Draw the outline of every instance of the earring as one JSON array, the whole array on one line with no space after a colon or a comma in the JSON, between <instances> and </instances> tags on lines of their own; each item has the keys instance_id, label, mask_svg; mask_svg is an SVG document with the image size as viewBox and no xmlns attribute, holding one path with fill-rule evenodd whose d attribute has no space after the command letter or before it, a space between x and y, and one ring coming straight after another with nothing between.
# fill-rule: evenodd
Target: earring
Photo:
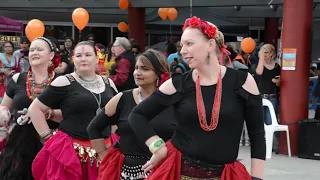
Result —
<instances>
[{"instance_id":1,"label":"earring","mask_svg":"<svg viewBox=\"0 0 320 180\"><path fill-rule=\"evenodd\" d=\"M52 67L53 65L52 61L49 62L49 67Z\"/></svg>"},{"instance_id":2,"label":"earring","mask_svg":"<svg viewBox=\"0 0 320 180\"><path fill-rule=\"evenodd\" d=\"M159 84L159 77L156 82L156 86L160 85Z\"/></svg>"},{"instance_id":3,"label":"earring","mask_svg":"<svg viewBox=\"0 0 320 180\"><path fill-rule=\"evenodd\" d=\"M210 53L208 53L207 57L207 61L206 62L208 66L210 63Z\"/></svg>"},{"instance_id":4,"label":"earring","mask_svg":"<svg viewBox=\"0 0 320 180\"><path fill-rule=\"evenodd\" d=\"M97 72L98 68L98 64L97 63L95 69Z\"/></svg>"}]
</instances>

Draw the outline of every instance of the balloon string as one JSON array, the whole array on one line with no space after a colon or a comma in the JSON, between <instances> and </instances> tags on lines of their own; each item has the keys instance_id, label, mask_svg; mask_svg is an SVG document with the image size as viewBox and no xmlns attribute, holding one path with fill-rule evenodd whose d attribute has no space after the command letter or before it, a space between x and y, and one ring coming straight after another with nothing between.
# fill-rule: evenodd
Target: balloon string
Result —
<instances>
[{"instance_id":1,"label":"balloon string","mask_svg":"<svg viewBox=\"0 0 320 180\"><path fill-rule=\"evenodd\" d=\"M192 10L193 4L192 0L190 0L190 17L192 17Z\"/></svg>"}]
</instances>

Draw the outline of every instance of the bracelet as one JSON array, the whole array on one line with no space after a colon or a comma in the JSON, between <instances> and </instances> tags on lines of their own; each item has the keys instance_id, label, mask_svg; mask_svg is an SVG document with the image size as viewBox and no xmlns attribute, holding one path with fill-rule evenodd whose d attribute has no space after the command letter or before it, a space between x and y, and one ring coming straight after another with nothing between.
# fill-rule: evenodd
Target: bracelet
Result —
<instances>
[{"instance_id":1,"label":"bracelet","mask_svg":"<svg viewBox=\"0 0 320 180\"><path fill-rule=\"evenodd\" d=\"M51 133L46 136L42 138L42 139L46 141L47 140L49 139L54 135Z\"/></svg>"},{"instance_id":2,"label":"bracelet","mask_svg":"<svg viewBox=\"0 0 320 180\"><path fill-rule=\"evenodd\" d=\"M159 149L163 146L165 145L165 143L163 139L160 138L151 143L151 145L149 147L150 152L153 154Z\"/></svg>"},{"instance_id":3,"label":"bracelet","mask_svg":"<svg viewBox=\"0 0 320 180\"><path fill-rule=\"evenodd\" d=\"M47 129L47 130L43 132L39 135L41 139L42 138L43 139L49 135L51 135L52 132L51 129Z\"/></svg>"}]
</instances>

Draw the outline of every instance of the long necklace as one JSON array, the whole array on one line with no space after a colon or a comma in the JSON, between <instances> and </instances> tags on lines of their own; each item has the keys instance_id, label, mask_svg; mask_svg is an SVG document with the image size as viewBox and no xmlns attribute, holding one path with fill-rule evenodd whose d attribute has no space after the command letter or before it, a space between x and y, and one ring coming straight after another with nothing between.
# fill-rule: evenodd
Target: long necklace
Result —
<instances>
[{"instance_id":1,"label":"long necklace","mask_svg":"<svg viewBox=\"0 0 320 180\"><path fill-rule=\"evenodd\" d=\"M54 72L51 72L41 84L36 84L35 78L33 73L29 71L27 75L26 84L26 91L29 98L29 99L33 101L36 97L40 94L50 85L52 81L54 76Z\"/></svg>"},{"instance_id":2,"label":"long necklace","mask_svg":"<svg viewBox=\"0 0 320 180\"><path fill-rule=\"evenodd\" d=\"M95 79L91 80L86 80L79 75L78 74L79 79L78 83L79 83L91 93L95 99L98 105L98 107L96 111L96 114L98 114L102 111L101 106L101 93L98 94L99 98L99 100L94 93L89 90L90 89L98 89L98 92L100 92L100 88L101 84L99 79L97 75L96 74Z\"/></svg>"},{"instance_id":3,"label":"long necklace","mask_svg":"<svg viewBox=\"0 0 320 180\"><path fill-rule=\"evenodd\" d=\"M143 98L140 88L138 88L138 98L140 104L143 100Z\"/></svg>"},{"instance_id":4,"label":"long necklace","mask_svg":"<svg viewBox=\"0 0 320 180\"><path fill-rule=\"evenodd\" d=\"M210 124L208 125L207 121L206 112L203 99L202 93L200 85L200 78L201 77L197 76L196 85L196 100L197 108L199 119L200 125L202 129L206 131L210 131L215 130L218 124L220 111L221 104L222 88L222 75L221 71L220 71L216 88L216 90L212 112Z\"/></svg>"},{"instance_id":5,"label":"long necklace","mask_svg":"<svg viewBox=\"0 0 320 180\"><path fill-rule=\"evenodd\" d=\"M101 106L101 93L99 93L99 101L98 99L95 95L94 93L89 90L90 92L94 97L98 105L98 109L96 110L96 114L98 114L102 111ZM99 89L98 90L99 92Z\"/></svg>"}]
</instances>

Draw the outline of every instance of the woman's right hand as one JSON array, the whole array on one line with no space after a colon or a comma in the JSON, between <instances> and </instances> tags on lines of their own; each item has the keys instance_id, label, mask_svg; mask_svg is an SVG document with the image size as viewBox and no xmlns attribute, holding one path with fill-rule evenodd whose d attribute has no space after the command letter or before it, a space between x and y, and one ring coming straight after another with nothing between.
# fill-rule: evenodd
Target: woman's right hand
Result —
<instances>
[{"instance_id":1,"label":"woman's right hand","mask_svg":"<svg viewBox=\"0 0 320 180\"><path fill-rule=\"evenodd\" d=\"M150 171L160 162L167 156L167 151L168 153L167 147L165 145L160 148L153 154L151 158L142 168L143 169L145 174L146 174Z\"/></svg>"},{"instance_id":2,"label":"woman's right hand","mask_svg":"<svg viewBox=\"0 0 320 180\"><path fill-rule=\"evenodd\" d=\"M9 109L5 106L0 106L0 126L7 127L9 122L10 122L11 114Z\"/></svg>"},{"instance_id":3,"label":"woman's right hand","mask_svg":"<svg viewBox=\"0 0 320 180\"><path fill-rule=\"evenodd\" d=\"M266 51L265 48L261 48L258 54L259 58L259 60L263 60L264 59L265 51Z\"/></svg>"}]
</instances>

